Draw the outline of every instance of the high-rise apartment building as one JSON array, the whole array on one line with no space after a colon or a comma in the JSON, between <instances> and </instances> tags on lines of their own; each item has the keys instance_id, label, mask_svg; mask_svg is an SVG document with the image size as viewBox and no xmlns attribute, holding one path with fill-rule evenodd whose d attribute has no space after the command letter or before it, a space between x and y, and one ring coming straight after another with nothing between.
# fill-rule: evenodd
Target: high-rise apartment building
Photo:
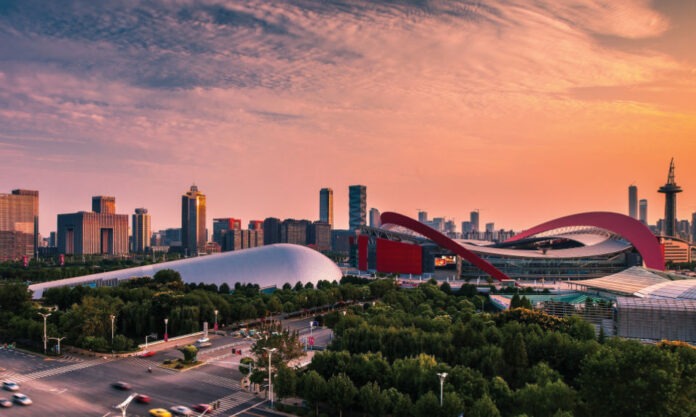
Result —
<instances>
[{"instance_id":1,"label":"high-rise apartment building","mask_svg":"<svg viewBox=\"0 0 696 417\"><path fill-rule=\"evenodd\" d=\"M218 218L213 220L213 242L219 244L222 251L227 251L232 249L226 248L225 241L225 236L229 231L236 230L241 230L241 219L227 218Z\"/></svg>"},{"instance_id":2,"label":"high-rise apartment building","mask_svg":"<svg viewBox=\"0 0 696 417\"><path fill-rule=\"evenodd\" d=\"M194 256L204 252L207 239L206 226L206 196L198 190L197 185L192 185L189 191L182 196L182 249L185 256Z\"/></svg>"},{"instance_id":3,"label":"high-rise apartment building","mask_svg":"<svg viewBox=\"0 0 696 417\"><path fill-rule=\"evenodd\" d=\"M146 208L136 208L132 218L132 251L138 253L143 253L147 251L150 246L151 230L151 217ZM114 212L115 210L115 201L114 203Z\"/></svg>"},{"instance_id":4,"label":"high-rise apartment building","mask_svg":"<svg viewBox=\"0 0 696 417\"><path fill-rule=\"evenodd\" d=\"M371 208L369 213L369 226L372 227L379 228L381 225L381 216L380 211L376 208Z\"/></svg>"},{"instance_id":5,"label":"high-rise apartment building","mask_svg":"<svg viewBox=\"0 0 696 417\"><path fill-rule=\"evenodd\" d=\"M302 245L308 245L308 229L311 224L308 220L285 219L281 224L281 243L286 243Z\"/></svg>"},{"instance_id":6,"label":"high-rise apartment building","mask_svg":"<svg viewBox=\"0 0 696 417\"><path fill-rule=\"evenodd\" d=\"M418 221L421 223L427 223L428 221L428 215L427 211L419 210L418 213Z\"/></svg>"},{"instance_id":7,"label":"high-rise apartment building","mask_svg":"<svg viewBox=\"0 0 696 417\"><path fill-rule=\"evenodd\" d=\"M661 230L663 235L672 237L676 235L676 228L677 224L676 213L677 209L676 204L676 194L682 192L682 189L675 183L675 172L674 159L672 158L670 165L668 176L667 183L658 189L658 192L665 194L665 207L664 228Z\"/></svg>"},{"instance_id":8,"label":"high-rise apartment building","mask_svg":"<svg viewBox=\"0 0 696 417\"><path fill-rule=\"evenodd\" d=\"M248 229L251 230L263 230L263 223L265 223L261 220L252 220L249 222Z\"/></svg>"},{"instance_id":9,"label":"high-rise apartment building","mask_svg":"<svg viewBox=\"0 0 696 417\"><path fill-rule=\"evenodd\" d=\"M331 234L332 230L330 225L327 223L319 221L320 222L314 222L308 226L307 232L308 232L307 240L308 244L314 246L315 249L319 251L327 251L331 250L332 243L331 240Z\"/></svg>"},{"instance_id":10,"label":"high-rise apartment building","mask_svg":"<svg viewBox=\"0 0 696 417\"><path fill-rule=\"evenodd\" d=\"M641 199L639 202L639 219L643 224L648 225L648 203L647 199Z\"/></svg>"},{"instance_id":11,"label":"high-rise apartment building","mask_svg":"<svg viewBox=\"0 0 696 417\"><path fill-rule=\"evenodd\" d=\"M320 201L319 208L319 218L321 222L328 223L332 228L334 223L333 220L333 190L330 188L321 188L319 196Z\"/></svg>"},{"instance_id":12,"label":"high-rise apartment building","mask_svg":"<svg viewBox=\"0 0 696 417\"><path fill-rule=\"evenodd\" d=\"M115 214L116 211L115 206L115 197L111 196L92 196L92 212L96 213L105 214Z\"/></svg>"},{"instance_id":13,"label":"high-rise apartment building","mask_svg":"<svg viewBox=\"0 0 696 417\"><path fill-rule=\"evenodd\" d=\"M128 227L128 214L115 214L115 198L98 196L92 199L93 203L92 208L100 211L69 213L71 214L59 214L57 227L58 241L58 252L67 255L82 255L95 254L116 255L127 254L129 250Z\"/></svg>"},{"instance_id":14,"label":"high-rise apartment building","mask_svg":"<svg viewBox=\"0 0 696 417\"><path fill-rule=\"evenodd\" d=\"M629 212L629 216L635 219L638 219L638 205L637 186L631 185L628 189L628 198Z\"/></svg>"},{"instance_id":15,"label":"high-rise apartment building","mask_svg":"<svg viewBox=\"0 0 696 417\"><path fill-rule=\"evenodd\" d=\"M0 261L17 260L26 256L30 258L36 255L38 244L38 213L39 198L38 191L15 189L9 194L0 194Z\"/></svg>"},{"instance_id":16,"label":"high-rise apartment building","mask_svg":"<svg viewBox=\"0 0 696 417\"><path fill-rule=\"evenodd\" d=\"M476 232L480 231L479 222L479 210L475 210L471 212L470 213L470 220L472 227L472 231Z\"/></svg>"},{"instance_id":17,"label":"high-rise apartment building","mask_svg":"<svg viewBox=\"0 0 696 417\"><path fill-rule=\"evenodd\" d=\"M691 239L692 243L696 243L696 212L694 212L693 214L692 212L691 231Z\"/></svg>"},{"instance_id":18,"label":"high-rise apartment building","mask_svg":"<svg viewBox=\"0 0 696 417\"><path fill-rule=\"evenodd\" d=\"M355 230L366 224L366 186L360 185L349 186L349 230Z\"/></svg>"}]
</instances>

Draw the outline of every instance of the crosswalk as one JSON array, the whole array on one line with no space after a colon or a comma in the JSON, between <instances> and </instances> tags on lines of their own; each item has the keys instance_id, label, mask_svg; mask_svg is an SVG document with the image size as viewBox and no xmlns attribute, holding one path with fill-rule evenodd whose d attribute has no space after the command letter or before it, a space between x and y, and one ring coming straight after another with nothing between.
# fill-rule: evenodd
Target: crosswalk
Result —
<instances>
[{"instance_id":1,"label":"crosswalk","mask_svg":"<svg viewBox=\"0 0 696 417\"><path fill-rule=\"evenodd\" d=\"M211 404L218 403L219 401L219 407L211 412L210 415L221 415L230 410L240 405L249 401L257 398L256 396L250 393L243 391L239 391L232 394L223 397L219 399L212 402Z\"/></svg>"},{"instance_id":2,"label":"crosswalk","mask_svg":"<svg viewBox=\"0 0 696 417\"><path fill-rule=\"evenodd\" d=\"M239 382L235 380L212 374L201 371L191 371L188 373L196 382L200 382L216 386L224 387L229 389L236 390L240 390L241 386Z\"/></svg>"},{"instance_id":3,"label":"crosswalk","mask_svg":"<svg viewBox=\"0 0 696 417\"><path fill-rule=\"evenodd\" d=\"M52 376L59 375L102 364L108 361L100 358L81 362L70 365L62 366L48 369L25 374L18 374L12 371L3 373L3 378L12 380L19 383L35 380Z\"/></svg>"}]
</instances>

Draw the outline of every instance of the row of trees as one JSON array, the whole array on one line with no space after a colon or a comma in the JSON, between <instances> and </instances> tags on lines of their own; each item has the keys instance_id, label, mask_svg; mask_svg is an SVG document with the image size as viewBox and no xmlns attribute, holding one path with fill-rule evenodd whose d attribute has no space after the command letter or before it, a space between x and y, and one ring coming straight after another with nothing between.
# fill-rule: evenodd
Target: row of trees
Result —
<instances>
[{"instance_id":1,"label":"row of trees","mask_svg":"<svg viewBox=\"0 0 696 417\"><path fill-rule=\"evenodd\" d=\"M381 294L379 301L349 308L347 315L330 313L323 320L336 332L330 351L316 354L307 373L279 366L274 382L276 394L282 397L299 395L309 403L314 415L325 409L335 415L347 410L369 416L457 416L463 413L468 416L696 416L696 350L689 346L677 343L662 343L656 346L618 339L598 340L593 327L578 317L560 318L524 308L493 314L477 314L474 306L477 300L470 295L451 294L428 282L413 290L402 290L385 280L369 284L370 289ZM439 373L448 373L444 383L443 405L439 404Z\"/></svg>"}]
</instances>

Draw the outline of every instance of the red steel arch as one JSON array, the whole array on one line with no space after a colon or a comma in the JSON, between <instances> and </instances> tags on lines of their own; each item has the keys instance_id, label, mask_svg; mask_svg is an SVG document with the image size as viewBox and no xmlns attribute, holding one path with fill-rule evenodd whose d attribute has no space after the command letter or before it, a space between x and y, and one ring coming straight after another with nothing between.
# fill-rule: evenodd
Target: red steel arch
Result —
<instances>
[{"instance_id":1,"label":"red steel arch","mask_svg":"<svg viewBox=\"0 0 696 417\"><path fill-rule=\"evenodd\" d=\"M665 270L664 254L658 239L642 222L625 215L612 212L586 212L563 217L543 223L520 233L507 240L507 242L512 242L554 229L575 226L593 226L607 230L621 236L632 244L642 257L646 267L658 270Z\"/></svg>"},{"instance_id":2,"label":"red steel arch","mask_svg":"<svg viewBox=\"0 0 696 417\"><path fill-rule=\"evenodd\" d=\"M416 220L400 214L392 212L386 212L381 214L381 223L399 225L414 231L428 238L442 247L450 250L463 258L483 271L499 281L511 278L488 262L455 242L451 239L443 234L421 223Z\"/></svg>"}]
</instances>

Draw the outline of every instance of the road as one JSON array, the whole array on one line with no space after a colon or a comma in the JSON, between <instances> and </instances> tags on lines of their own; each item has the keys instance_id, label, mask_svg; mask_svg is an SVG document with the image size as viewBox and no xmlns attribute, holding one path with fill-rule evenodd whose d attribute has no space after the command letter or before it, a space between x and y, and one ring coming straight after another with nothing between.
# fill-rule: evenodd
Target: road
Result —
<instances>
[{"instance_id":1,"label":"road","mask_svg":"<svg viewBox=\"0 0 696 417\"><path fill-rule=\"evenodd\" d=\"M242 376L238 369L240 359L248 355L254 339L226 336L210 335L211 346L199 351L199 359L207 363L202 366L183 372L166 369L159 366L165 359L181 358L182 354L174 349L163 350L148 358L134 357L124 358L68 356L56 359L47 359L42 356L14 350L0 350L0 379L17 381L21 386L20 392L29 396L35 403L31 406L25 407L17 405L1 411L2 416L117 416L121 413L112 407L123 401L133 392L150 395L152 403L146 405L133 403L128 408L128 416L146 416L150 408L169 408L174 405L184 405L190 407L195 404L219 402L220 408L207 415L218 416L282 416L265 407L265 395L250 393L241 389L239 382ZM288 328L299 330L301 338L310 334L309 319L284 322ZM313 329L316 344L328 343L332 333L327 329ZM111 387L112 382L125 381L132 385L132 391L119 391ZM12 393L0 390L0 397L9 398ZM242 355L232 353L232 349L242 349ZM149 366L153 372L147 372Z\"/></svg>"}]
</instances>

